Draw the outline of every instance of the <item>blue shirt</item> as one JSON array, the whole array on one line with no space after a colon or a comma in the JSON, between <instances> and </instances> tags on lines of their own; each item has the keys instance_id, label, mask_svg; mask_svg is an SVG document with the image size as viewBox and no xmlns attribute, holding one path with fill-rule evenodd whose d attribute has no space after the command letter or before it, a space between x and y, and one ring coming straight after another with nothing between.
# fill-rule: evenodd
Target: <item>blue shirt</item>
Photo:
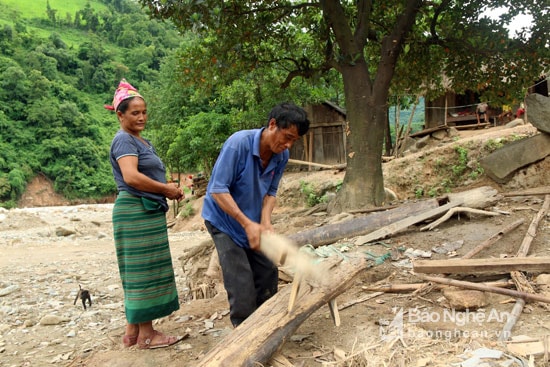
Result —
<instances>
[{"instance_id":1,"label":"blue shirt","mask_svg":"<svg viewBox=\"0 0 550 367\"><path fill-rule=\"evenodd\" d=\"M240 224L221 209L213 198L211 194L222 193L229 193L233 198L242 212L251 220L260 223L263 199L267 195L276 196L279 183L289 158L288 150L272 156L267 167L263 169L260 156L260 137L264 128L251 130L242 130L231 135L224 144L212 171L202 209L202 217L219 230L229 235L238 246L245 248L249 248L248 238L244 229Z\"/></svg>"},{"instance_id":2,"label":"blue shirt","mask_svg":"<svg viewBox=\"0 0 550 367\"><path fill-rule=\"evenodd\" d=\"M152 179L166 184L166 171L163 163L156 153L155 149L147 139L148 146L146 146L134 136L122 130L118 130L111 143L110 152L110 160L113 174L117 187L118 191L126 191L136 196L146 198L154 201L161 205L165 212L169 208L165 196L161 194L142 191L136 189L125 182L117 160L125 156L136 156L138 159L138 171Z\"/></svg>"}]
</instances>

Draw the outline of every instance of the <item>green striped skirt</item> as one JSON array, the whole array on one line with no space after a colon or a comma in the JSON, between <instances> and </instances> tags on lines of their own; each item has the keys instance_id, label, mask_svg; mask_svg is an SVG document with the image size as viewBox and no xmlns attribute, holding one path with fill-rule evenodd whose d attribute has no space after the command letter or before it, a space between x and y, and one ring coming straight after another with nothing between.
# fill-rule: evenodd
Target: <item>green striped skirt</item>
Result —
<instances>
[{"instance_id":1,"label":"green striped skirt","mask_svg":"<svg viewBox=\"0 0 550 367\"><path fill-rule=\"evenodd\" d=\"M153 211L145 209L141 199L122 190L118 195L114 205L112 217L117 260L124 293L125 310L127 321L132 324L146 322L166 316L179 309L179 303L168 239L165 211L159 210Z\"/></svg>"}]
</instances>

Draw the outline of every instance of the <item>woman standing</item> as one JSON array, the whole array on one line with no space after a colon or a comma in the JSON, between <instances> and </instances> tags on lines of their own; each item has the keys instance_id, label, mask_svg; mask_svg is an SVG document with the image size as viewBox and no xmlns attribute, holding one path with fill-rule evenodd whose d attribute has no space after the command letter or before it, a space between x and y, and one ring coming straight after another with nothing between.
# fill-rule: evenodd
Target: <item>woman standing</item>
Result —
<instances>
[{"instance_id":1,"label":"woman standing","mask_svg":"<svg viewBox=\"0 0 550 367\"><path fill-rule=\"evenodd\" d=\"M110 160L118 191L112 214L115 245L119 271L124 292L125 311L127 322L125 333L122 340L124 346L129 347L137 344L142 349L162 348L175 344L183 338L173 336L167 336L153 328L152 320L169 315L179 308L179 303L168 239L165 213L168 209L167 199L181 200L184 196L183 191L175 184L166 182L166 169L149 141L140 136L147 123L147 109L145 100L133 86L123 79L114 94L113 105L104 107L115 111L121 127L112 140L110 151Z\"/></svg>"}]
</instances>

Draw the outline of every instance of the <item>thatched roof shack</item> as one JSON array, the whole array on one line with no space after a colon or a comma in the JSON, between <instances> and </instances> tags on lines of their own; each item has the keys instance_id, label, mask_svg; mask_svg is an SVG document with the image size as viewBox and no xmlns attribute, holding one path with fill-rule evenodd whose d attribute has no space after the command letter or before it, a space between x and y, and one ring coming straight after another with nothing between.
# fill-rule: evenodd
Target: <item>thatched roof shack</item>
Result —
<instances>
[{"instance_id":1,"label":"thatched roof shack","mask_svg":"<svg viewBox=\"0 0 550 367\"><path fill-rule=\"evenodd\" d=\"M290 158L296 160L328 165L337 165L346 163L345 148L345 137L346 113L344 109L329 101L318 104L305 106L304 108L308 114L310 122L310 128L308 133L292 146L290 153Z\"/></svg>"}]
</instances>

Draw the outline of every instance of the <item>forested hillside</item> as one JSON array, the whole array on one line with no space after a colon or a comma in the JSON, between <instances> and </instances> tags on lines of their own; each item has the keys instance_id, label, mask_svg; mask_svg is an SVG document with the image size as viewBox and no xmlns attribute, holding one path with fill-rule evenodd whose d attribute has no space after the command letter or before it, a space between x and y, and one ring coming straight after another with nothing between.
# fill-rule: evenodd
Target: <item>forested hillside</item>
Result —
<instances>
[{"instance_id":1,"label":"forested hillside","mask_svg":"<svg viewBox=\"0 0 550 367\"><path fill-rule=\"evenodd\" d=\"M132 1L124 0L87 1L83 0L52 0L46 1L24 0L0 0L0 115L0 206L13 207L29 180L38 174L44 174L54 182L56 190L69 199L102 197L115 191L108 159L109 142L119 126L114 114L104 109L102 105L111 103L113 90L123 76L139 88L145 88L158 77L162 60L179 45L181 38L170 24L149 19L146 13Z\"/></svg>"},{"instance_id":2,"label":"forested hillside","mask_svg":"<svg viewBox=\"0 0 550 367\"><path fill-rule=\"evenodd\" d=\"M125 77L139 88L158 77L161 60L178 45L180 38L168 23L151 20L139 6L128 0L87 1L83 0L0 0L0 206L13 207L30 179L37 174L44 174L54 182L56 191L70 199L103 197L115 191L109 164L108 155L110 139L118 127L115 115L104 109L103 105L111 102L113 91L121 77Z\"/></svg>"}]
</instances>

